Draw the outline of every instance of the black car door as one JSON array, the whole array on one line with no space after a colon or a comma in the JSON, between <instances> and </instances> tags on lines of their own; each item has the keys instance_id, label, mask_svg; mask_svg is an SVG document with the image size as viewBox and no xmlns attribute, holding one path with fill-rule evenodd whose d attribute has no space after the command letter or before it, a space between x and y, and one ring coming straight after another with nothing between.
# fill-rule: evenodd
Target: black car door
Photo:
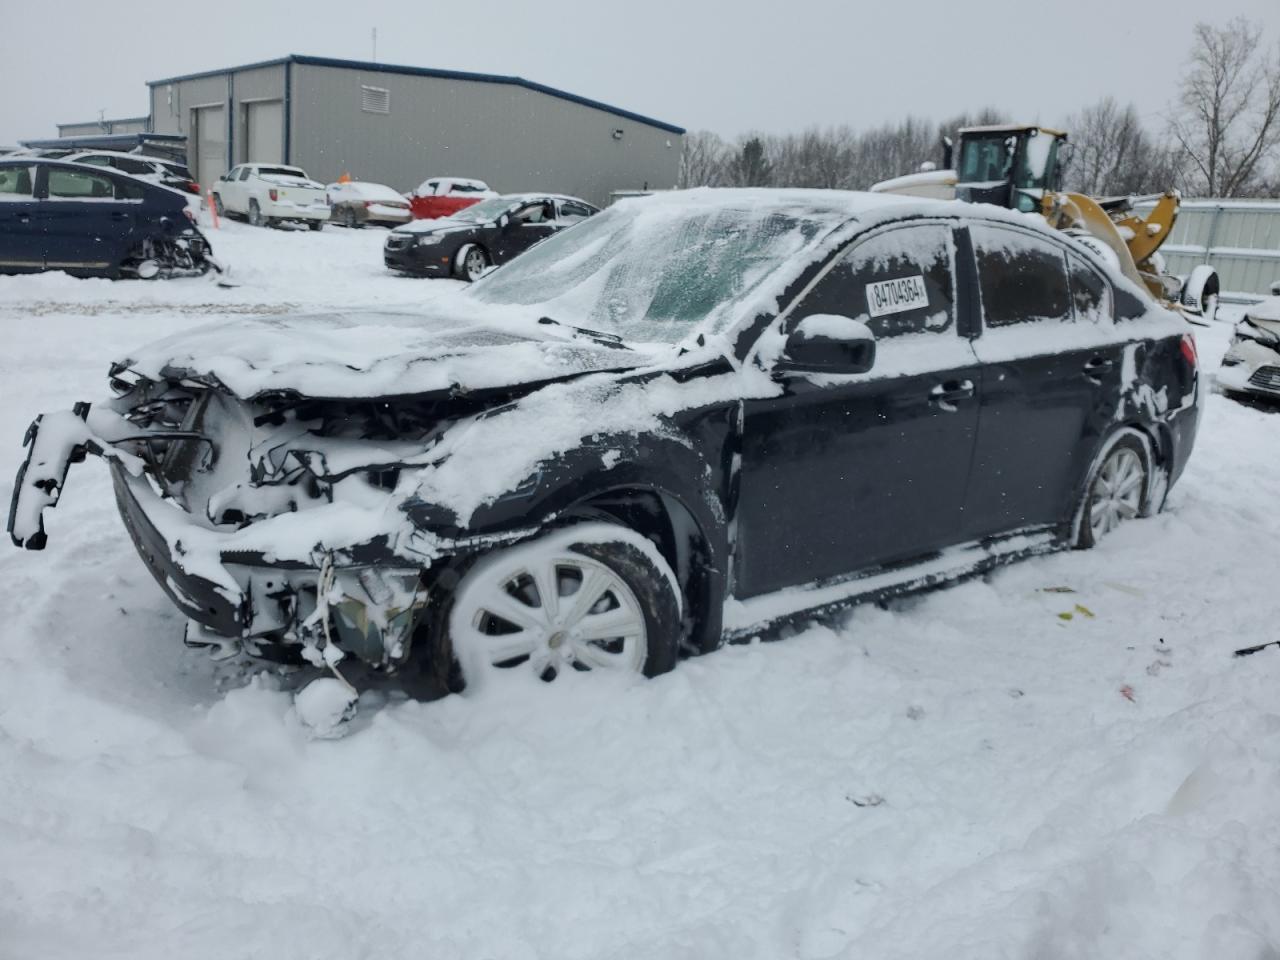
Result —
<instances>
[{"instance_id":1,"label":"black car door","mask_svg":"<svg viewBox=\"0 0 1280 960\"><path fill-rule=\"evenodd\" d=\"M524 205L509 215L508 222L499 228L495 242L495 263L502 263L522 253L534 244L552 234L557 228L552 200L546 199Z\"/></svg>"},{"instance_id":2,"label":"black car door","mask_svg":"<svg viewBox=\"0 0 1280 960\"><path fill-rule=\"evenodd\" d=\"M798 304L787 319L789 327L814 314L834 314L864 321L876 337L877 357L869 373L838 376L775 372L783 395L745 401L734 573L734 595L744 598L792 585L827 579L874 566L917 557L957 541L976 430L979 371L969 340L958 331L951 227L935 221L883 229L858 241Z\"/></svg>"},{"instance_id":3,"label":"black car door","mask_svg":"<svg viewBox=\"0 0 1280 960\"><path fill-rule=\"evenodd\" d=\"M35 196L36 166L28 164L0 164L0 272L23 272L43 269L43 253L36 216L37 203Z\"/></svg>"},{"instance_id":4,"label":"black car door","mask_svg":"<svg viewBox=\"0 0 1280 960\"><path fill-rule=\"evenodd\" d=\"M1074 490L1102 436L1112 423L1119 401L1123 345L1115 335L1110 286L1086 260L1055 239L1010 226L986 224L971 227L983 322L973 348L984 365L979 437L965 515L967 533L973 537L1067 520L1074 505Z\"/></svg>"}]
</instances>

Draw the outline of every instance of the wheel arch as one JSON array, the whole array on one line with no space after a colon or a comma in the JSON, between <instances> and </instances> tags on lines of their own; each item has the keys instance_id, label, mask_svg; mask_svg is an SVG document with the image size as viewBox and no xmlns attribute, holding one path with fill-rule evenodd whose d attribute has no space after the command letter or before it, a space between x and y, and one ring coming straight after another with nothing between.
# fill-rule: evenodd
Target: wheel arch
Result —
<instances>
[{"instance_id":1,"label":"wheel arch","mask_svg":"<svg viewBox=\"0 0 1280 960\"><path fill-rule=\"evenodd\" d=\"M466 533L481 536L522 529L533 535L582 516L602 516L636 530L653 540L681 581L686 618L681 646L686 653L704 653L720 645L723 601L727 592L729 538L725 492L726 479L714 460L701 455L694 445L669 436L646 434L638 435L601 435L569 454L548 462L511 493L476 510L466 522Z\"/></svg>"},{"instance_id":2,"label":"wheel arch","mask_svg":"<svg viewBox=\"0 0 1280 960\"><path fill-rule=\"evenodd\" d=\"M1166 477L1169 469L1168 454L1170 439L1167 426L1130 418L1116 423L1100 437L1076 486L1069 532L1069 543L1074 544L1078 542L1089 489L1100 466L1117 442L1127 436L1136 438L1142 447L1147 461L1147 486L1145 500L1149 503L1155 500L1158 504L1154 509L1144 510L1144 516L1157 512L1163 507L1163 499L1167 491L1167 481L1162 484L1156 479L1161 472L1155 468L1162 468Z\"/></svg>"},{"instance_id":3,"label":"wheel arch","mask_svg":"<svg viewBox=\"0 0 1280 960\"><path fill-rule=\"evenodd\" d=\"M706 512L696 510L680 495L653 485L621 484L580 497L557 518L562 522L590 518L606 519L639 533L654 544L675 573L682 592L681 600L685 615L680 645L683 653L699 654L719 647L722 626L720 612L724 596L723 551L714 528L707 529L714 522Z\"/></svg>"}]
</instances>

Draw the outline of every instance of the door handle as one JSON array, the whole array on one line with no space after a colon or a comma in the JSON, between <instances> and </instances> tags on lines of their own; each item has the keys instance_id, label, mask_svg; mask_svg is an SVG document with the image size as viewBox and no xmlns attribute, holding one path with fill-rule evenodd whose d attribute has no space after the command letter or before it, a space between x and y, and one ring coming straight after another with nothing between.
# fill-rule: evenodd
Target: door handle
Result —
<instances>
[{"instance_id":1,"label":"door handle","mask_svg":"<svg viewBox=\"0 0 1280 960\"><path fill-rule=\"evenodd\" d=\"M30 222L32 216L28 213L18 213L16 216L17 221L20 223L26 224Z\"/></svg>"},{"instance_id":2,"label":"door handle","mask_svg":"<svg viewBox=\"0 0 1280 960\"><path fill-rule=\"evenodd\" d=\"M954 413L957 409L955 405L957 401L970 398L974 395L974 386L971 380L948 381L935 385L929 392L929 401L945 411Z\"/></svg>"},{"instance_id":3,"label":"door handle","mask_svg":"<svg viewBox=\"0 0 1280 960\"><path fill-rule=\"evenodd\" d=\"M121 221L127 219L128 213L116 211L111 213L111 219L117 221Z\"/></svg>"}]
</instances>

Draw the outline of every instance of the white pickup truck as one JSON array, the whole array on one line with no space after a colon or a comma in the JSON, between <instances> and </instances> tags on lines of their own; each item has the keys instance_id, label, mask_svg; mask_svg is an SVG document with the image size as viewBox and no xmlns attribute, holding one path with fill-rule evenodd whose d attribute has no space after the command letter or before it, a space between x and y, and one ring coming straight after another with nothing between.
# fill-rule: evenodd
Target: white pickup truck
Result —
<instances>
[{"instance_id":1,"label":"white pickup truck","mask_svg":"<svg viewBox=\"0 0 1280 960\"><path fill-rule=\"evenodd\" d=\"M213 187L214 202L219 215L245 216L252 225L270 226L282 222L304 223L313 230L320 230L329 218L330 212L324 185L310 179L301 168L272 164L247 163L236 166L217 181Z\"/></svg>"}]
</instances>

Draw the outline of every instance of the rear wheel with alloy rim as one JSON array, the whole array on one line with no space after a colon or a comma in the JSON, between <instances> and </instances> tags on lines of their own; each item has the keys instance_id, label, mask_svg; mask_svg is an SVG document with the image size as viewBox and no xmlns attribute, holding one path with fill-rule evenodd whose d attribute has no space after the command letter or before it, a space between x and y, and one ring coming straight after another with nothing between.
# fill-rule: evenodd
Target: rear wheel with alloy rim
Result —
<instances>
[{"instance_id":1,"label":"rear wheel with alloy rim","mask_svg":"<svg viewBox=\"0 0 1280 960\"><path fill-rule=\"evenodd\" d=\"M1150 472L1148 451L1136 436L1124 435L1112 444L1093 473L1085 497L1077 542L1079 547L1091 547L1123 522L1149 514Z\"/></svg>"},{"instance_id":2,"label":"rear wheel with alloy rim","mask_svg":"<svg viewBox=\"0 0 1280 960\"><path fill-rule=\"evenodd\" d=\"M671 569L652 543L633 531L613 524L592 522L579 524L499 551L480 560L466 572L453 596L446 629L466 685L474 688L496 672L520 672L549 682L566 673L628 673L652 676L672 669L677 657L681 605Z\"/></svg>"}]
</instances>

